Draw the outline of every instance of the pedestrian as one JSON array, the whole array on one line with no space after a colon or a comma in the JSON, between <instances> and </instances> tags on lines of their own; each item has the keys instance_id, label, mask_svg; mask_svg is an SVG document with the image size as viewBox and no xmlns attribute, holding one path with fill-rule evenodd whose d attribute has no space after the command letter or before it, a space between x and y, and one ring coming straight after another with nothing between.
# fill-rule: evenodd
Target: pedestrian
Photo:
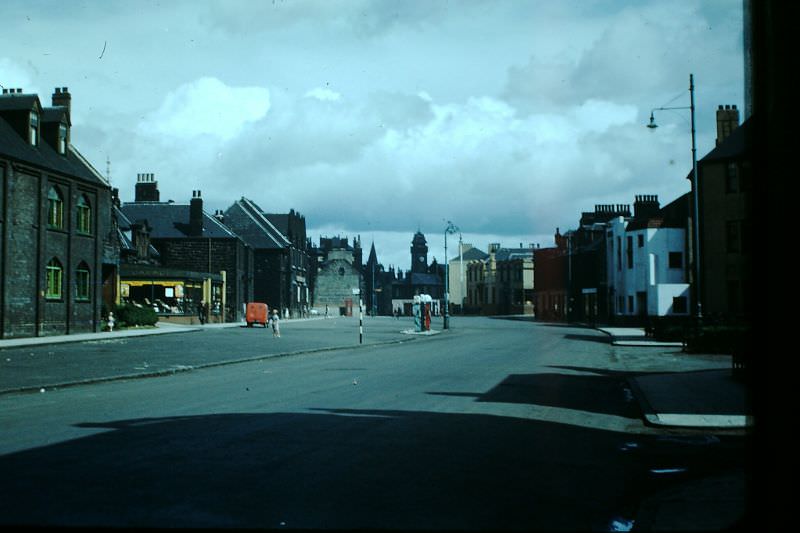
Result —
<instances>
[{"instance_id":1,"label":"pedestrian","mask_svg":"<svg viewBox=\"0 0 800 533\"><path fill-rule=\"evenodd\" d=\"M273 314L271 318L271 322L273 333L273 337L280 337L279 314L277 310L273 310Z\"/></svg>"},{"instance_id":2,"label":"pedestrian","mask_svg":"<svg viewBox=\"0 0 800 533\"><path fill-rule=\"evenodd\" d=\"M206 315L205 317L205 302L201 300L198 304L197 309L199 321L200 321L201 325L205 324Z\"/></svg>"}]
</instances>

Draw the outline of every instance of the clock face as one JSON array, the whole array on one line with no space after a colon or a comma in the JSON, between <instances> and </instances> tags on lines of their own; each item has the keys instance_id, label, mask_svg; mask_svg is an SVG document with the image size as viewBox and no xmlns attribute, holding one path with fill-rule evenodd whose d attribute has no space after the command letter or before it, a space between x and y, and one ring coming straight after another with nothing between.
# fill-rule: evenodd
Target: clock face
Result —
<instances>
[{"instance_id":1,"label":"clock face","mask_svg":"<svg viewBox=\"0 0 800 533\"><path fill-rule=\"evenodd\" d=\"M424 262L424 258L423 256L419 256L418 259L420 262Z\"/></svg>"}]
</instances>

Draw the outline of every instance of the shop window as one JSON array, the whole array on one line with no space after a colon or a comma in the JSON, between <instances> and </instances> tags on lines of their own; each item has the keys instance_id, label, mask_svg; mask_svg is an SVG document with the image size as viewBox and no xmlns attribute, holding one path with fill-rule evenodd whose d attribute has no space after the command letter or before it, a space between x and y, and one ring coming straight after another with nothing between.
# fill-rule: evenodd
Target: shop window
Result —
<instances>
[{"instance_id":1,"label":"shop window","mask_svg":"<svg viewBox=\"0 0 800 533\"><path fill-rule=\"evenodd\" d=\"M91 227L92 217L91 207L85 195L80 195L77 204L77 231L81 233L88 234L92 233Z\"/></svg>"},{"instance_id":2,"label":"shop window","mask_svg":"<svg viewBox=\"0 0 800 533\"><path fill-rule=\"evenodd\" d=\"M46 298L50 300L60 300L62 297L63 269L60 262L54 258L46 265Z\"/></svg>"},{"instance_id":3,"label":"shop window","mask_svg":"<svg viewBox=\"0 0 800 533\"><path fill-rule=\"evenodd\" d=\"M76 293L75 297L76 301L90 301L90 272L88 266L82 262L76 270Z\"/></svg>"},{"instance_id":4,"label":"shop window","mask_svg":"<svg viewBox=\"0 0 800 533\"><path fill-rule=\"evenodd\" d=\"M47 197L48 201L48 227L56 229L63 229L63 197L60 191L55 187L50 187Z\"/></svg>"}]
</instances>

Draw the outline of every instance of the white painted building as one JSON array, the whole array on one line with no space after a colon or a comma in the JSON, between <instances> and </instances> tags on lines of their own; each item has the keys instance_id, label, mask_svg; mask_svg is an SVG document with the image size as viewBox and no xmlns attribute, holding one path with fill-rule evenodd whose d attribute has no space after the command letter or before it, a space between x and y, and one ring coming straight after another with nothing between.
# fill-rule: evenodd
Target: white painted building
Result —
<instances>
[{"instance_id":1,"label":"white painted building","mask_svg":"<svg viewBox=\"0 0 800 533\"><path fill-rule=\"evenodd\" d=\"M688 193L660 210L656 196L644 195L636 197L634 218L628 219L619 216L608 223L607 238L607 265L611 310L612 314L618 316L688 316L691 308L687 263L686 218L688 199Z\"/></svg>"}]
</instances>

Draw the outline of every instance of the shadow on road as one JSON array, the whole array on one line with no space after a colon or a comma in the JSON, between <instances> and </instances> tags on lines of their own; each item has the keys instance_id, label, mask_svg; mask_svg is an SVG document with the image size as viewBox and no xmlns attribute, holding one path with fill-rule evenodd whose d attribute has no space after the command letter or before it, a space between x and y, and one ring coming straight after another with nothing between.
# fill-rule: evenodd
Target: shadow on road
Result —
<instances>
[{"instance_id":1,"label":"shadow on road","mask_svg":"<svg viewBox=\"0 0 800 533\"><path fill-rule=\"evenodd\" d=\"M479 402L526 404L570 409L592 413L606 414L635 419L641 416L638 406L625 393L627 375L623 372L598 372L591 375L563 374L555 373L511 374L487 392L427 392L432 395L473 397Z\"/></svg>"},{"instance_id":2,"label":"shadow on road","mask_svg":"<svg viewBox=\"0 0 800 533\"><path fill-rule=\"evenodd\" d=\"M646 464L621 449L629 436L609 431L499 416L372 410L318 409L310 413L226 414L81 423L78 427L103 431L81 438L0 457L0 523L72 526L317 528L334 529L372 528L477 530L536 529L599 530L621 515L631 516L645 492ZM519 395L517 384L534 385L526 376L511 376L504 386L513 392L491 391L488 397L588 405L588 397L577 400Z\"/></svg>"}]
</instances>

